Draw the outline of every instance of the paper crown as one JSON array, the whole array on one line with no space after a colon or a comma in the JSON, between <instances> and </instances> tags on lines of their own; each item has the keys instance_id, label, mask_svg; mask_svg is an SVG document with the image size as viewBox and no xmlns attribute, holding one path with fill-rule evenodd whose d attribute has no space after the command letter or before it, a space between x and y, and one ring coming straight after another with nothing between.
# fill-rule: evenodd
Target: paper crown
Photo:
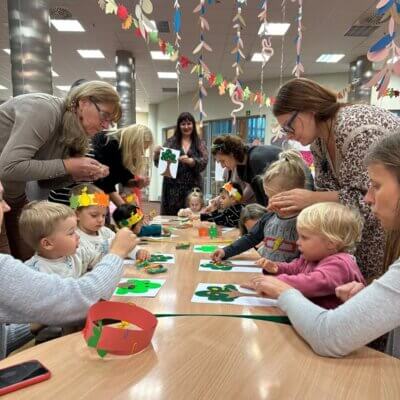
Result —
<instances>
[{"instance_id":1,"label":"paper crown","mask_svg":"<svg viewBox=\"0 0 400 400\"><path fill-rule=\"evenodd\" d=\"M105 301L101 301L91 306L89 309L84 330L82 332L85 339L89 347L96 348L99 355L103 357L108 353L118 355L128 355L137 353L146 348L150 343L154 333L157 323L157 318L150 312L131 303L126 303ZM117 322L122 321L116 326L104 325L109 319L114 320ZM129 324L133 324L142 330L136 330L128 329Z\"/></svg>"},{"instance_id":2,"label":"paper crown","mask_svg":"<svg viewBox=\"0 0 400 400\"><path fill-rule=\"evenodd\" d=\"M81 207L95 206L108 207L109 205L109 197L107 194L100 192L101 193L88 194L87 192L88 188L86 186L81 189L81 194L77 195L72 195L69 200L70 202L70 207L73 209L77 209Z\"/></svg>"},{"instance_id":3,"label":"paper crown","mask_svg":"<svg viewBox=\"0 0 400 400\"><path fill-rule=\"evenodd\" d=\"M233 197L236 201L240 201L242 198L242 196L236 188L234 188L231 182L226 182L222 187L222 189L226 190L229 194L229 196Z\"/></svg>"},{"instance_id":4,"label":"paper crown","mask_svg":"<svg viewBox=\"0 0 400 400\"><path fill-rule=\"evenodd\" d=\"M141 220L143 219L144 215L142 211L138 206L136 209L136 213L134 213L132 212L130 217L127 219L120 220L118 223L118 225L130 228L136 224Z\"/></svg>"}]
</instances>

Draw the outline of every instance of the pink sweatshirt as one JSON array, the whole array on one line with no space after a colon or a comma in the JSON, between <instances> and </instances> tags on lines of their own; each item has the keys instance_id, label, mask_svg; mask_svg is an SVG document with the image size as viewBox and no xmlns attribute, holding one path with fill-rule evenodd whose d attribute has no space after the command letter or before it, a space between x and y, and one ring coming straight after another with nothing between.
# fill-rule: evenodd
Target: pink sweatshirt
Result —
<instances>
[{"instance_id":1,"label":"pink sweatshirt","mask_svg":"<svg viewBox=\"0 0 400 400\"><path fill-rule=\"evenodd\" d=\"M277 278L292 286L302 292L304 296L308 298L316 304L327 309L333 309L340 305L341 301L336 297L335 292L336 287L352 281L362 282L365 286L366 283L359 269L354 256L347 253L337 253L317 262L306 261L302 256L288 263L283 262L277 263L278 267Z\"/></svg>"}]
</instances>

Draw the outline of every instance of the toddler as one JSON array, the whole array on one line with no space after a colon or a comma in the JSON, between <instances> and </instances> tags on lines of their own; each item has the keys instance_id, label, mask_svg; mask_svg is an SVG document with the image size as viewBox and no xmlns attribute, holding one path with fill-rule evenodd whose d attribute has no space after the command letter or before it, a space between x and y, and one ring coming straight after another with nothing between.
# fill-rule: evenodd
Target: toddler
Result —
<instances>
[{"instance_id":1,"label":"toddler","mask_svg":"<svg viewBox=\"0 0 400 400\"><path fill-rule=\"evenodd\" d=\"M205 202L204 201L203 194L199 188L195 187L187 196L186 201L187 208L181 209L177 212L179 217L186 217L193 218L197 216L204 211Z\"/></svg>"},{"instance_id":2,"label":"toddler","mask_svg":"<svg viewBox=\"0 0 400 400\"><path fill-rule=\"evenodd\" d=\"M200 221L211 221L218 225L222 225L228 227L238 227L241 211L243 207L242 200L242 190L239 184L235 183L227 182L222 187L220 191L219 202L220 210L217 210L217 206L213 204L207 207L207 211L212 211L208 213L200 213Z\"/></svg>"},{"instance_id":3,"label":"toddler","mask_svg":"<svg viewBox=\"0 0 400 400\"><path fill-rule=\"evenodd\" d=\"M354 281L366 284L354 257L351 253L355 250L356 243L360 241L363 223L360 214L339 203L325 202L315 204L301 211L297 219L298 243L301 256L289 263L279 262L273 262L265 258L260 259L257 263L262 266L264 274L276 274L277 278L292 286L300 291L313 302L327 309L335 308L342 303L335 295L335 287ZM262 285L262 278L254 278ZM247 286L253 288L254 282Z\"/></svg>"},{"instance_id":4,"label":"toddler","mask_svg":"<svg viewBox=\"0 0 400 400\"><path fill-rule=\"evenodd\" d=\"M93 184L82 184L74 187L71 191L70 206L76 213L78 227L77 232L80 238L80 247L91 248L102 256L108 253L109 247L115 236L114 232L105 226L105 220L109 204L109 196ZM142 260L148 258L149 254L146 250L135 247L132 252L128 255L129 258Z\"/></svg>"}]
</instances>

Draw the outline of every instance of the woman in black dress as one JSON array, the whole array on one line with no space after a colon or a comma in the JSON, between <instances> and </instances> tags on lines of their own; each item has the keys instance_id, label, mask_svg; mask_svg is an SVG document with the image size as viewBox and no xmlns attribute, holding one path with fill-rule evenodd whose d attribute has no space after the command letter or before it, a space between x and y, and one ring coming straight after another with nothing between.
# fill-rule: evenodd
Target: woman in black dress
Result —
<instances>
[{"instance_id":1,"label":"woman in black dress","mask_svg":"<svg viewBox=\"0 0 400 400\"><path fill-rule=\"evenodd\" d=\"M164 143L163 147L180 150L180 155L176 179L168 177L164 177L162 189L161 206L161 215L177 215L179 209L184 208L187 194L195 187L203 188L203 181L201 173L206 168L208 160L207 148L204 141L200 139L197 132L194 117L189 113L185 112L179 115L174 135ZM157 168L162 147L158 145L154 152L154 163Z\"/></svg>"}]
</instances>

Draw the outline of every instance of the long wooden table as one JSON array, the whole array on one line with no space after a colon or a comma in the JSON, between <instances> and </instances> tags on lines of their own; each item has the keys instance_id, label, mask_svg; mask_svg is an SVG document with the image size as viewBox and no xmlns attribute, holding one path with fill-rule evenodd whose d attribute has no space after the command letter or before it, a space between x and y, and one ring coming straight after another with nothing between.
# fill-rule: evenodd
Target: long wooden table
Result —
<instances>
[{"instance_id":1,"label":"long wooden table","mask_svg":"<svg viewBox=\"0 0 400 400\"><path fill-rule=\"evenodd\" d=\"M34 347L0 362L0 368L37 358L52 372L52 379L8 395L4 399L34 400L53 399L97 399L172 400L221 399L305 399L309 400L334 399L392 400L400 398L400 361L365 347L343 359L322 358L314 354L290 326L249 319L211 316L160 317L151 346L139 354L128 357L107 356L101 360L92 348L88 348L80 332Z\"/></svg>"},{"instance_id":2,"label":"long wooden table","mask_svg":"<svg viewBox=\"0 0 400 400\"><path fill-rule=\"evenodd\" d=\"M112 297L116 301L129 301L141 306L158 315L197 314L231 315L271 317L270 319L283 320L275 317L284 315L281 310L275 307L256 307L227 304L220 304L192 303L191 299L198 283L243 283L255 274L247 273L209 271L211 272L199 271L199 260L210 258L210 254L193 253L193 244L221 244L206 238L198 237L198 222L194 228L180 229L173 230L173 234L179 237L150 243L142 246L151 252L174 253L176 258L175 265L164 264L169 269L165 274L151 275L139 272L136 268L126 268L125 277L153 278L166 279L165 283L155 298L135 297ZM255 250L251 250L236 257L241 259L252 260L259 258ZM234 240L238 235L238 231L234 230L221 235L217 240ZM175 250L178 241L190 241L192 245L189 250Z\"/></svg>"}]
</instances>

